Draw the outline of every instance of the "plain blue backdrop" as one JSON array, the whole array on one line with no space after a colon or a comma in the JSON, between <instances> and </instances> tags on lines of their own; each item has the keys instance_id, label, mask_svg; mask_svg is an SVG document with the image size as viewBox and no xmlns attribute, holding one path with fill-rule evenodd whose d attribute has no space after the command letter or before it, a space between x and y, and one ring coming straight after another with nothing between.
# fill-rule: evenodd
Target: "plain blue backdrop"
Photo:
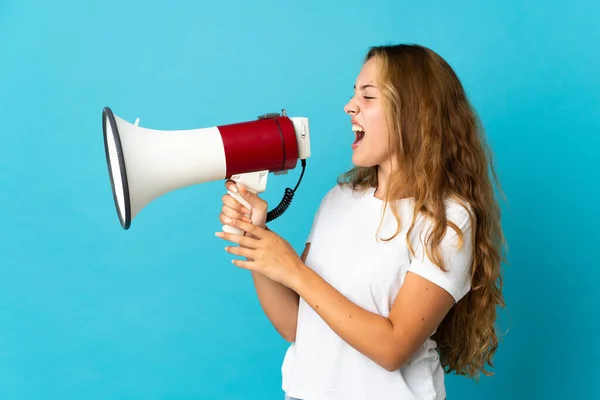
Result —
<instances>
[{"instance_id":1,"label":"plain blue backdrop","mask_svg":"<svg viewBox=\"0 0 600 400\"><path fill-rule=\"evenodd\" d=\"M215 238L224 182L213 182L169 193L144 209L127 232L120 227L113 204L102 141L101 111L109 105L118 116L154 129L187 129L250 120L260 114L287 109L289 114L310 117L313 153L303 183L289 211L270 226L300 250L322 196L350 164L352 134L343 108L369 45L403 42L424 44L443 55L457 71L485 125L508 202L503 204L505 230L510 247L504 279L508 310L500 312L499 327L507 332L495 358L494 378L483 377L478 384L461 377L447 376L449 399L596 399L599 351L597 345L600 266L598 255L600 211L598 206L600 130L600 3L596 1L499 1L270 1L148 1L1 0L0 11L0 399L281 399L280 366L287 346L262 314L248 273L231 265L220 240ZM265 198L274 206L287 186L296 184L298 169L285 176L271 176Z\"/></svg>"}]
</instances>

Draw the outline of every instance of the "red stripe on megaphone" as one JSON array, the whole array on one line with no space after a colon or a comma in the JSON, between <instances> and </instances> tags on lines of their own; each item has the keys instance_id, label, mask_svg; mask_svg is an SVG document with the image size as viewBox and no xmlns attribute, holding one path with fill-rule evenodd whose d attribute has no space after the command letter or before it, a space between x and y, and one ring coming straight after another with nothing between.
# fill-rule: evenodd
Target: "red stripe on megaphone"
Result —
<instances>
[{"instance_id":1,"label":"red stripe on megaphone","mask_svg":"<svg viewBox=\"0 0 600 400\"><path fill-rule=\"evenodd\" d=\"M223 141L226 160L226 179L233 175L264 170L275 171L289 170L295 168L298 158L297 140L292 122L288 117L277 117L218 126Z\"/></svg>"}]
</instances>

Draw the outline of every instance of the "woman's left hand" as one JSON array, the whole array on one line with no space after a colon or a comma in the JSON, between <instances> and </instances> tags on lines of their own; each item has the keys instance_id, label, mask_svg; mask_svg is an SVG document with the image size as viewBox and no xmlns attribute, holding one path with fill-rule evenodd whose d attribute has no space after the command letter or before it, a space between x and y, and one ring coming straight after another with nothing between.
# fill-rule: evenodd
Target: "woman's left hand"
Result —
<instances>
[{"instance_id":1,"label":"woman's left hand","mask_svg":"<svg viewBox=\"0 0 600 400\"><path fill-rule=\"evenodd\" d=\"M236 259L232 260L233 264L239 267L260 273L273 280L293 289L298 284L305 265L291 245L285 240L273 232L240 220L233 220L228 218L224 221L226 225L238 228L250 234L251 236L222 232L214 233L218 237L241 246L226 246L225 250L229 253L249 258L245 261Z\"/></svg>"}]
</instances>

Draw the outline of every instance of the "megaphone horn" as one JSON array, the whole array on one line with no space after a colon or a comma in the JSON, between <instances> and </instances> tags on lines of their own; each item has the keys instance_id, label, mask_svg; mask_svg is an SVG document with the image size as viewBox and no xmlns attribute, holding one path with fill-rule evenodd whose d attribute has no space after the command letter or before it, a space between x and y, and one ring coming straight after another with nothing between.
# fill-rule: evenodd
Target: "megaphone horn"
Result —
<instances>
[{"instance_id":1,"label":"megaphone horn","mask_svg":"<svg viewBox=\"0 0 600 400\"><path fill-rule=\"evenodd\" d=\"M307 159L310 155L310 136L308 119L304 117L288 117L283 109L281 114L273 113L261 115L256 120L189 130L175 130L165 131L139 127L139 119L133 124L115 115L109 107L104 107L102 115L102 120L105 150L115 206L122 227L127 230L136 216L145 206L158 197L170 191L196 184L218 180L230 179L257 194L265 191L269 172L280 174L295 168L300 158L302 166L302 172L295 189L287 188L280 204L268 213L268 222L279 217L288 207L302 179ZM237 193L229 193L249 209L249 204ZM229 227L223 228L232 232L241 232Z\"/></svg>"}]
</instances>

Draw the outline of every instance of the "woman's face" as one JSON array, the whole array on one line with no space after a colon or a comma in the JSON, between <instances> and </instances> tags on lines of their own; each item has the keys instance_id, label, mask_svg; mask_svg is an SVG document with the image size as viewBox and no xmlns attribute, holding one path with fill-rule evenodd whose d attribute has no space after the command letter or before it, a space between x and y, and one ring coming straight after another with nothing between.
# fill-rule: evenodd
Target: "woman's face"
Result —
<instances>
[{"instance_id":1,"label":"woman's face","mask_svg":"<svg viewBox=\"0 0 600 400\"><path fill-rule=\"evenodd\" d=\"M380 62L377 58L370 58L363 66L356 80L354 94L343 110L351 117L352 128L355 135L355 139L352 145L353 150L352 161L354 165L362 167L370 167L385 164L389 165L389 161L392 153L389 147L389 131L382 102Z\"/></svg>"}]
</instances>

